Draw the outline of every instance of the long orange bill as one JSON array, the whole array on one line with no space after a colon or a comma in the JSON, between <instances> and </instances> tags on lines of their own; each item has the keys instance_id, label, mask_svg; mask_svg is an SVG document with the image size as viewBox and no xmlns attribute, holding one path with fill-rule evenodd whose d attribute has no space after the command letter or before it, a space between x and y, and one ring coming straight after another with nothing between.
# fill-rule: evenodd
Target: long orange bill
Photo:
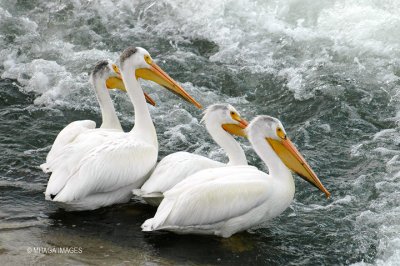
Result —
<instances>
[{"instance_id":1,"label":"long orange bill","mask_svg":"<svg viewBox=\"0 0 400 266\"><path fill-rule=\"evenodd\" d=\"M315 173L291 141L287 138L280 140L270 138L266 138L267 141L271 146L276 153L287 167L298 174L304 179L320 190L325 193L326 197L328 198L330 197L330 193L323 185Z\"/></svg>"},{"instance_id":2,"label":"long orange bill","mask_svg":"<svg viewBox=\"0 0 400 266\"><path fill-rule=\"evenodd\" d=\"M157 65L153 62L150 63L151 68L144 68L136 69L136 74L135 72L137 78L141 78L155 82L187 101L193 104L200 109L202 108L201 104L199 103L191 96L174 80Z\"/></svg>"},{"instance_id":3,"label":"long orange bill","mask_svg":"<svg viewBox=\"0 0 400 266\"><path fill-rule=\"evenodd\" d=\"M249 122L246 120L242 118L241 118L236 121L238 121L241 128L244 129L248 126Z\"/></svg>"},{"instance_id":4,"label":"long orange bill","mask_svg":"<svg viewBox=\"0 0 400 266\"><path fill-rule=\"evenodd\" d=\"M239 119L234 119L240 123L238 124L232 124L234 123L224 124L223 123L222 128L229 133L234 135L243 137L247 137L246 133L244 129L247 127L248 123L245 119L239 117Z\"/></svg>"},{"instance_id":5,"label":"long orange bill","mask_svg":"<svg viewBox=\"0 0 400 266\"><path fill-rule=\"evenodd\" d=\"M147 103L151 104L152 106L156 106L156 103L147 93L143 92Z\"/></svg>"}]
</instances>

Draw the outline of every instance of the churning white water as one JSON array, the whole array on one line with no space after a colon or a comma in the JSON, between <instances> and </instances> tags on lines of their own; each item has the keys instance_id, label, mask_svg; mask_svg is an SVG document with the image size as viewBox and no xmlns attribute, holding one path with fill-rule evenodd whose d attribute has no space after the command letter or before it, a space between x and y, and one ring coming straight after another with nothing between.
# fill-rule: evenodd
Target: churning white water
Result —
<instances>
[{"instance_id":1,"label":"churning white water","mask_svg":"<svg viewBox=\"0 0 400 266\"><path fill-rule=\"evenodd\" d=\"M146 47L159 64L189 92L205 106L217 102L230 102L249 120L257 114L269 114L280 118L294 141L332 193L332 199L327 201L315 190L296 178L296 196L291 208L280 217L253 230L246 238L253 248L241 253L218 250L219 244L209 244L203 239L173 238L181 255L170 255L161 237L150 240L143 237L137 224L152 214L145 213L130 224L123 214L94 224L101 228L109 223L116 224L125 219L129 229L119 228L99 239L95 238L87 248L111 241L116 249L130 248L119 253L124 258L133 249L141 254L150 254L147 261L155 262L161 257L173 262L189 261L194 263L227 264L259 263L282 264L355 264L400 265L400 259L400 22L400 1L390 0L322 0L254 1L248 0L226 1L214 0L194 1L174 0L152 1L107 0L91 1L0 0L0 44L1 134L0 185L2 204L0 208L0 256L28 256L17 240L21 234L33 243L55 243L37 236L58 231L64 232L63 240L55 244L71 243L68 235L78 235L94 229L88 228L76 217L60 215L41 195L48 178L35 167L43 161L55 135L67 123L84 117L99 120L99 110L88 80L88 74L96 61L107 58L117 60L120 52L129 45ZM151 110L160 142L160 158L172 152L186 150L210 156L215 159L226 160L221 150L217 148L200 123L201 113L151 82L142 85L159 104ZM113 97L125 128L131 128L133 120L132 107L125 94L114 92ZM265 169L246 141L242 141L249 156L250 163ZM192 250L207 250L207 244L217 249L214 253L200 255ZM61 229L72 220L78 226L68 231ZM67 263L79 261L78 257L69 257ZM107 211L93 215L112 216Z\"/></svg>"}]
</instances>

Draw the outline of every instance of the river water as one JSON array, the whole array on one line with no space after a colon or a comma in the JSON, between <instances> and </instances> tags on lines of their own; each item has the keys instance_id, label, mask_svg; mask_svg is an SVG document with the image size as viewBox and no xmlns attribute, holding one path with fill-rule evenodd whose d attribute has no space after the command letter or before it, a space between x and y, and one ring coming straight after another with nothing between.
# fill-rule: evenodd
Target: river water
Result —
<instances>
[{"instance_id":1,"label":"river water","mask_svg":"<svg viewBox=\"0 0 400 266\"><path fill-rule=\"evenodd\" d=\"M166 265L177 264L204 265L294 265L348 264L363 265L400 265L400 2L392 0L290 0L286 1L220 0L191 1L179 0L148 1L106 0L92 1L0 0L0 258L1 264L104 264ZM38 167L44 160L57 133L72 120L91 119L99 122L99 109L88 79L88 74L96 61L108 58L116 61L122 49L132 45L145 47L159 64L191 94L205 106L217 102L232 103L248 121L257 114L269 114L281 120L290 136L332 194L332 198L328 200L318 191L296 176L296 197L290 208L277 218L258 227L228 239L214 237L180 236L163 232L143 234L139 225L156 211L135 199L127 204L88 212L64 212L45 200L43 194L48 178ZM158 134L160 149L159 157L181 150L199 153L221 161L228 160L213 142L200 123L201 112L155 84L143 82L143 86L158 103L150 109ZM124 129L132 128L134 117L131 104L123 93L111 92ZM80 248L81 252L66 254L46 254L33 249L38 247L50 248L67 247ZM246 140L241 140L250 163L265 169Z\"/></svg>"}]
</instances>

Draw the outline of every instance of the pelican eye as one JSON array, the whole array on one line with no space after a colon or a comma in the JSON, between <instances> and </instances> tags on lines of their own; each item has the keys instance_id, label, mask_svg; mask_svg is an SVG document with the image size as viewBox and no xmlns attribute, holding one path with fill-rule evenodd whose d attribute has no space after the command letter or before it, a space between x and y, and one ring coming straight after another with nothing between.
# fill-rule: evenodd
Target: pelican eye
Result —
<instances>
[{"instance_id":1,"label":"pelican eye","mask_svg":"<svg viewBox=\"0 0 400 266\"><path fill-rule=\"evenodd\" d=\"M234 120L239 121L240 120L240 116L234 111L230 111L231 118Z\"/></svg>"},{"instance_id":2,"label":"pelican eye","mask_svg":"<svg viewBox=\"0 0 400 266\"><path fill-rule=\"evenodd\" d=\"M112 67L115 73L120 74L119 68L114 64L112 64Z\"/></svg>"},{"instance_id":3,"label":"pelican eye","mask_svg":"<svg viewBox=\"0 0 400 266\"><path fill-rule=\"evenodd\" d=\"M278 137L282 139L286 139L286 135L282 129L283 128L278 127L276 130L276 133Z\"/></svg>"},{"instance_id":4,"label":"pelican eye","mask_svg":"<svg viewBox=\"0 0 400 266\"><path fill-rule=\"evenodd\" d=\"M147 62L145 63L152 64L152 60L150 56L149 55L145 55L144 58L144 60Z\"/></svg>"}]
</instances>

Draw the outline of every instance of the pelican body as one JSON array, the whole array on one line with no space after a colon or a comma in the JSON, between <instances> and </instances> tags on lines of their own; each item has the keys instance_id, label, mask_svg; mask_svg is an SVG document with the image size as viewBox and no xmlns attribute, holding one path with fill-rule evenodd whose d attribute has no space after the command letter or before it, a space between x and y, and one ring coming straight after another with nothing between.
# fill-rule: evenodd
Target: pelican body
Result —
<instances>
[{"instance_id":1,"label":"pelican body","mask_svg":"<svg viewBox=\"0 0 400 266\"><path fill-rule=\"evenodd\" d=\"M205 110L203 120L207 130L216 143L225 151L229 159L227 164L212 160L203 156L186 152L179 152L171 154L162 159L158 164L148 180L143 185L140 189L133 190L133 194L143 198L149 205L158 206L163 198L163 193L168 190L187 177L197 172L205 169L221 167L228 165L247 165L247 161L243 150L233 137L232 135L245 136L244 129L248 123L242 118L234 107L228 104L215 104L210 106Z\"/></svg>"},{"instance_id":2,"label":"pelican body","mask_svg":"<svg viewBox=\"0 0 400 266\"><path fill-rule=\"evenodd\" d=\"M180 95L185 99L200 108L202 106L197 102L178 84L155 64L146 50L139 47L129 47L120 56L121 69L114 68L115 72L122 77L128 95L133 104L135 113L135 125L131 131L127 133L122 132L106 133L105 139L103 143L84 153L81 159L71 169L64 178L65 181L52 196L52 200L67 210L90 210L118 203L123 203L129 201L132 189L140 187L156 164L158 153L158 142L155 128L150 116L143 91L139 83L138 77L151 80Z\"/></svg>"},{"instance_id":3,"label":"pelican body","mask_svg":"<svg viewBox=\"0 0 400 266\"><path fill-rule=\"evenodd\" d=\"M90 76L90 80L95 92L101 111L102 123L99 129L122 132L122 128L109 94L108 89L119 89L123 91L126 91L125 87L122 81L118 76L113 69L113 64L108 60L104 60L97 62ZM46 158L46 163L41 164L40 166L45 173L52 172L54 162L59 155L62 154L64 147L75 141L80 134L87 132L93 133L96 126L96 122L91 120L80 120L72 122L59 132ZM145 94L146 99L150 104L155 105L155 103L151 97Z\"/></svg>"},{"instance_id":4,"label":"pelican body","mask_svg":"<svg viewBox=\"0 0 400 266\"><path fill-rule=\"evenodd\" d=\"M52 200L65 185L69 178L74 172L77 165L87 152L100 145L111 136L115 138L118 137L122 130L119 120L117 116L110 96L108 90L114 88L126 91L124 84L119 74L115 72L116 66L106 59L97 63L92 72L90 80L94 87L101 111L103 121L100 128L95 128L95 122L90 120L73 122L60 132L47 158L47 163L45 163L45 170L52 172L45 191L45 199ZM147 101L154 105L154 101L146 94L144 94ZM85 129L82 125L91 123L93 127Z\"/></svg>"},{"instance_id":5,"label":"pelican body","mask_svg":"<svg viewBox=\"0 0 400 266\"><path fill-rule=\"evenodd\" d=\"M295 191L295 184L290 170L295 172L325 193L328 198L330 194L326 189L287 136L282 124L278 119L267 116L259 116L252 121L246 130L249 139L258 156L268 165L269 175L251 166L230 166L203 170L187 178L166 192L154 218L148 219L142 226L143 231L165 230L183 234L212 234L224 237L228 237L237 232L245 230L278 216L289 206L293 199Z\"/></svg>"}]
</instances>

